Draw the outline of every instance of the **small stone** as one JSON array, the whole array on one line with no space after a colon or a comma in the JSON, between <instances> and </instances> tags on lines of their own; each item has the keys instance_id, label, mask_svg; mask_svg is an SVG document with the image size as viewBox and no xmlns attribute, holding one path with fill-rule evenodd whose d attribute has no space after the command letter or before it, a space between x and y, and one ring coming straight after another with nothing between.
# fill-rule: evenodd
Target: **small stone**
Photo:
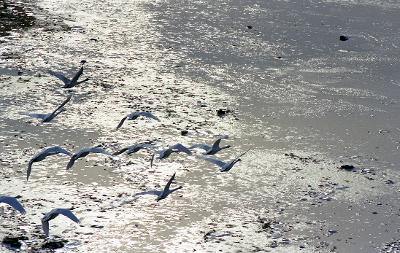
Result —
<instances>
[{"instance_id":1,"label":"small stone","mask_svg":"<svg viewBox=\"0 0 400 253\"><path fill-rule=\"evenodd\" d=\"M249 25L246 27L249 29L253 29L253 26Z\"/></svg>"},{"instance_id":2,"label":"small stone","mask_svg":"<svg viewBox=\"0 0 400 253\"><path fill-rule=\"evenodd\" d=\"M342 169L348 171L352 171L356 168L352 165L343 165L338 169Z\"/></svg>"},{"instance_id":3,"label":"small stone","mask_svg":"<svg viewBox=\"0 0 400 253\"><path fill-rule=\"evenodd\" d=\"M350 38L347 36L342 35L339 37L340 41L346 41Z\"/></svg>"},{"instance_id":4,"label":"small stone","mask_svg":"<svg viewBox=\"0 0 400 253\"><path fill-rule=\"evenodd\" d=\"M394 184L395 182L389 179L390 180L386 180L385 183L388 184Z\"/></svg>"},{"instance_id":5,"label":"small stone","mask_svg":"<svg viewBox=\"0 0 400 253\"><path fill-rule=\"evenodd\" d=\"M184 136L188 135L188 130L182 130L181 133L182 136Z\"/></svg>"}]
</instances>

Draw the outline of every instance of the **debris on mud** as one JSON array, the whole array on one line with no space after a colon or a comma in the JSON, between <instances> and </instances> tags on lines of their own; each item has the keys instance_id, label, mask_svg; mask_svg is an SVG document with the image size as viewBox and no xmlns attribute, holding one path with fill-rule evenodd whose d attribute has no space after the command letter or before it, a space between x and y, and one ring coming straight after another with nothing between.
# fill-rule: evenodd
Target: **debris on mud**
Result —
<instances>
[{"instance_id":1,"label":"debris on mud","mask_svg":"<svg viewBox=\"0 0 400 253\"><path fill-rule=\"evenodd\" d=\"M287 156L293 159L297 159L301 161L301 162L308 163L310 162L315 163L319 163L320 161L312 157L302 157L293 153L285 153L285 156Z\"/></svg>"},{"instance_id":2,"label":"debris on mud","mask_svg":"<svg viewBox=\"0 0 400 253\"><path fill-rule=\"evenodd\" d=\"M340 41L346 41L350 38L347 36L341 35L339 38Z\"/></svg>"},{"instance_id":3,"label":"debris on mud","mask_svg":"<svg viewBox=\"0 0 400 253\"><path fill-rule=\"evenodd\" d=\"M400 240L392 242L389 243L386 243L382 248L381 252L390 253L396 253L400 252Z\"/></svg>"}]
</instances>

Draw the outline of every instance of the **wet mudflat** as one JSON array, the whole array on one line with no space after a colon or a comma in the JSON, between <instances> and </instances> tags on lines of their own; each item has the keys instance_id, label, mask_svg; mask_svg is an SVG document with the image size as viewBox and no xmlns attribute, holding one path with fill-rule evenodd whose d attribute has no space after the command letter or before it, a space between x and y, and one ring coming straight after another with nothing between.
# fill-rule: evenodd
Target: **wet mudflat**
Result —
<instances>
[{"instance_id":1,"label":"wet mudflat","mask_svg":"<svg viewBox=\"0 0 400 253\"><path fill-rule=\"evenodd\" d=\"M29 212L23 217L8 209L2 214L0 236L20 237L20 248L26 251L50 251L48 242L56 242L62 252L217 252L399 252L399 214L398 126L399 64L399 6L395 2L357 1L215 1L150 1L129 2L55 1L38 1L32 12L39 25L24 32L16 32L1 38L0 117L1 141L1 194L18 196ZM188 145L201 142L209 143L224 133L231 137L224 142L233 146L216 155L226 160L252 148L229 173L219 173L215 166L194 156L177 155L150 168L150 152L119 156L115 159L99 156L90 156L77 162L71 171L64 170L69 158L54 156L34 165L31 178L26 183L26 170L29 159L43 148L52 145L64 146L74 152L83 147L101 145L111 151L139 142L153 140L164 146L180 142ZM61 219L52 220L49 239L45 239L40 222L43 213L55 207L71 208L81 220L80 226ZM84 76L92 79L73 89L61 89L62 84L46 73L49 69L74 74L81 60L87 60ZM152 197L134 197L135 192L161 188L175 171L177 184L184 187L159 203ZM26 116L26 112L49 112L70 93L74 96L64 112L52 122L44 124ZM114 130L120 119L135 110L151 111L161 119L160 123L144 120L128 122L118 131ZM340 35L349 39L341 42Z\"/></svg>"}]
</instances>

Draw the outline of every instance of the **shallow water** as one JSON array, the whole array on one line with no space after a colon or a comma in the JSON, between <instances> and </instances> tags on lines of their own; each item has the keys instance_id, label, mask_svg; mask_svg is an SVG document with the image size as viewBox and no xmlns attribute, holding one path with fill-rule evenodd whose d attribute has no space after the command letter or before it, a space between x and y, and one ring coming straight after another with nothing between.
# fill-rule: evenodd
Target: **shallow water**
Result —
<instances>
[{"instance_id":1,"label":"shallow water","mask_svg":"<svg viewBox=\"0 0 400 253\"><path fill-rule=\"evenodd\" d=\"M8 211L2 215L0 234L28 235L23 249L37 250L45 240L40 230L40 214L56 207L72 207L82 222L79 226L58 218L51 222L50 234L68 240L63 252L185 252L200 251L245 252L254 251L287 252L374 252L386 250L385 245L399 241L398 220L399 211L398 130L399 59L399 5L394 1L216 1L73 1L51 1L43 0L33 11L39 25L25 32L2 38L0 93L2 174L5 178L0 187L1 193L20 196L29 213L23 218ZM177 155L150 168L148 152L112 159L94 155L79 160L71 171L64 171L68 158L53 157L35 164L30 181L25 182L27 161L45 146L62 145L72 150L100 144L113 152L126 145L154 139L158 145L208 143L224 133L231 137L224 142L233 146L216 155L224 159L231 159L249 149L242 162L227 173L218 173L216 167L193 156ZM61 89L61 83L46 73L50 69L73 74L82 59L88 60L84 75L92 80L70 90ZM175 171L177 184L184 187L159 203L149 196L137 198L134 194L145 190L160 189ZM26 112L49 112L68 94L74 94L73 99L52 123L42 124L26 116ZM113 130L123 116L134 110L150 110L161 119L161 123L144 120L126 122L119 132ZM351 172L337 169L344 164L354 164L357 170ZM216 110L228 108L233 112L222 118L217 116ZM339 35L348 35L349 41L339 41ZM181 130L188 130L188 136L181 136Z\"/></svg>"}]
</instances>

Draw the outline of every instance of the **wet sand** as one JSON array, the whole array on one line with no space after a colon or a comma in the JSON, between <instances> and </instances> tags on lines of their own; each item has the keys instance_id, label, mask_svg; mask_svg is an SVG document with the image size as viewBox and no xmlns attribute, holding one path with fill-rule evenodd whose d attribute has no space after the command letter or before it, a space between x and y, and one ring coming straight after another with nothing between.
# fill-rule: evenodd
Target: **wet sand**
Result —
<instances>
[{"instance_id":1,"label":"wet sand","mask_svg":"<svg viewBox=\"0 0 400 253\"><path fill-rule=\"evenodd\" d=\"M0 117L2 166L0 193L14 196L19 195L28 212L25 216L17 215L8 208L1 214L0 236L27 236L22 242L22 251L50 251L42 248L44 242L65 240L61 252L370 252L400 252L398 143L399 61L399 5L394 2L350 1L269 1L196 1L135 1L129 2L51 1L43 0L31 6L36 25L27 30L11 32L9 36L1 37ZM230 159L250 148L242 161L228 173L219 173L216 167L193 156L177 155L150 168L150 152L122 156L115 159L92 155L78 161L71 171L66 171L67 157L53 157L34 164L31 179L26 183L26 167L30 158L45 146L60 145L72 150L101 144L110 152L141 141L154 140L164 147L179 142L189 145L202 142L210 143L224 133L231 137L224 142L233 146L216 155L221 158ZM51 222L51 239L45 239L40 226L41 214L55 207L71 208L82 221L80 226L59 217ZM49 69L73 74L82 60L87 60L84 76L91 80L73 89L62 89L59 81L47 74ZM162 187L175 171L177 184L184 187L161 202L156 202L153 197L133 197L135 193ZM51 123L41 124L23 113L50 111L70 93L74 96L67 109ZM126 122L120 131L112 131L124 115L137 110L149 110L161 119L161 123L144 120ZM217 115L217 109L230 109L224 118ZM351 172L339 168L345 164L355 165ZM339 35L349 36L349 40L340 42ZM6 252L13 250L3 245L0 249Z\"/></svg>"}]
</instances>

